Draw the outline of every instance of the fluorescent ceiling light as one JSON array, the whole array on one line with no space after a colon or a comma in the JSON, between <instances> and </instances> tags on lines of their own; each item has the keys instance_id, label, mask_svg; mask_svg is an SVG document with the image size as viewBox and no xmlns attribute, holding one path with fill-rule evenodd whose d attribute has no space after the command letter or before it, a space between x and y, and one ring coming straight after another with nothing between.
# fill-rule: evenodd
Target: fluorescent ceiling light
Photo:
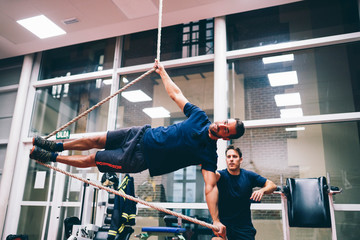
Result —
<instances>
[{"instance_id":1,"label":"fluorescent ceiling light","mask_svg":"<svg viewBox=\"0 0 360 240\"><path fill-rule=\"evenodd\" d=\"M106 79L108 80L103 80L103 83L106 85L111 85L112 83L112 79Z\"/></svg>"},{"instance_id":2,"label":"fluorescent ceiling light","mask_svg":"<svg viewBox=\"0 0 360 240\"><path fill-rule=\"evenodd\" d=\"M276 63L280 62L293 61L294 59L294 54L288 54L284 55L280 55L278 56L266 57L262 58L263 63L265 64Z\"/></svg>"},{"instance_id":3,"label":"fluorescent ceiling light","mask_svg":"<svg viewBox=\"0 0 360 240\"><path fill-rule=\"evenodd\" d=\"M289 131L301 131L305 130L305 127L294 127L292 128L287 128L284 130Z\"/></svg>"},{"instance_id":4,"label":"fluorescent ceiling light","mask_svg":"<svg viewBox=\"0 0 360 240\"><path fill-rule=\"evenodd\" d=\"M123 82L124 83L128 83L130 81L125 77L124 76L122 80Z\"/></svg>"},{"instance_id":5,"label":"fluorescent ceiling light","mask_svg":"<svg viewBox=\"0 0 360 240\"><path fill-rule=\"evenodd\" d=\"M281 109L280 112L280 117L283 118L287 118L302 117L303 115L302 108L293 108L291 109Z\"/></svg>"},{"instance_id":6,"label":"fluorescent ceiling light","mask_svg":"<svg viewBox=\"0 0 360 240\"><path fill-rule=\"evenodd\" d=\"M60 35L65 34L67 33L59 27L49 19L43 15L38 15L40 16L37 16L25 19L19 20L17 22L24 27L37 36L42 39Z\"/></svg>"},{"instance_id":7,"label":"fluorescent ceiling light","mask_svg":"<svg viewBox=\"0 0 360 240\"><path fill-rule=\"evenodd\" d=\"M301 101L300 94L298 93L290 93L288 94L278 94L274 96L276 103L277 107L284 106L301 105Z\"/></svg>"},{"instance_id":8,"label":"fluorescent ceiling light","mask_svg":"<svg viewBox=\"0 0 360 240\"><path fill-rule=\"evenodd\" d=\"M142 91L140 90L133 90L135 91L130 91L122 92L121 96L122 96L126 99L131 102L139 102L150 101L153 99L150 97Z\"/></svg>"},{"instance_id":9,"label":"fluorescent ceiling light","mask_svg":"<svg viewBox=\"0 0 360 240\"><path fill-rule=\"evenodd\" d=\"M144 108L143 111L144 112L150 117L153 118L166 118L170 117L170 112L164 108L162 107L154 107L152 108Z\"/></svg>"},{"instance_id":10,"label":"fluorescent ceiling light","mask_svg":"<svg viewBox=\"0 0 360 240\"><path fill-rule=\"evenodd\" d=\"M290 71L286 72L272 73L268 74L268 78L271 86L273 87L280 86L296 84L298 84L298 80L297 73L296 71Z\"/></svg>"}]
</instances>

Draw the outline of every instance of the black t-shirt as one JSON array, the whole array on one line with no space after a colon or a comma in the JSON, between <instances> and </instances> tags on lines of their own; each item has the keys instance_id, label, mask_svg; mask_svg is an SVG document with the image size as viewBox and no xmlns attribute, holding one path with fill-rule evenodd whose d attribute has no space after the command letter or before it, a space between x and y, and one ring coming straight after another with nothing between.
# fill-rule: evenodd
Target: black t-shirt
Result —
<instances>
[{"instance_id":1,"label":"black t-shirt","mask_svg":"<svg viewBox=\"0 0 360 240\"><path fill-rule=\"evenodd\" d=\"M263 187L267 179L251 171L241 169L239 175L231 175L227 169L218 171L221 176L217 184L219 192L219 201L218 203L220 220L225 226L230 225L237 226L243 228L253 228L252 221L251 223L250 199L252 192L253 187Z\"/></svg>"},{"instance_id":2,"label":"black t-shirt","mask_svg":"<svg viewBox=\"0 0 360 240\"><path fill-rule=\"evenodd\" d=\"M142 150L151 176L155 176L169 173L188 166L201 164L203 169L210 171L215 172L217 168L217 151L216 141L212 140L208 135L208 130L210 122L205 112L198 107L188 102L184 107L184 114L189 118L182 122L165 127L160 127L148 129L145 131L142 141Z\"/></svg>"}]
</instances>

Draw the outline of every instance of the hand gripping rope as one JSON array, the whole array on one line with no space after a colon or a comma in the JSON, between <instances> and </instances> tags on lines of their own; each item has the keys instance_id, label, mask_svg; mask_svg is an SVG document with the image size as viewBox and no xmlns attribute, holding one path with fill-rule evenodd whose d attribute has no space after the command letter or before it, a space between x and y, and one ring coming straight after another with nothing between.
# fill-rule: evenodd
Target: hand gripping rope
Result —
<instances>
[{"instance_id":1,"label":"hand gripping rope","mask_svg":"<svg viewBox=\"0 0 360 240\"><path fill-rule=\"evenodd\" d=\"M198 224L211 229L215 231L219 231L219 228L213 225L197 219L189 217L185 215L178 213L172 211L167 209L134 197L115 190L101 185L90 181L86 179L77 176L68 172L51 165L37 161L39 164L76 179L98 188L125 198L139 203L152 208L197 224ZM146 72L117 91L113 94L107 97L68 122L51 133L44 138L47 139L66 128L70 125L91 112L91 111L100 106L139 81L156 70L153 68ZM157 58L160 62L160 52L161 36L162 4L163 0L159 0L159 11L158 28L157 51Z\"/></svg>"}]
</instances>

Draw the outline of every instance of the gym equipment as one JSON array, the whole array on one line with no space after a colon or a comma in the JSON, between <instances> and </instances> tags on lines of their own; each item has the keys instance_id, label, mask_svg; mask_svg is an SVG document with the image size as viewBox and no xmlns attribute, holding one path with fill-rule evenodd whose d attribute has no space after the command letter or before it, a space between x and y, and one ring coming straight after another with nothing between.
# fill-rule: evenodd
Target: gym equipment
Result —
<instances>
[{"instance_id":1,"label":"gym equipment","mask_svg":"<svg viewBox=\"0 0 360 240\"><path fill-rule=\"evenodd\" d=\"M150 237L153 236L157 236L172 237L172 240L185 240L185 239L182 235L186 230L187 229L181 227L182 223L181 218L177 218L173 216L168 215L163 218L167 226L175 222L177 222L178 226L176 227L146 227L142 228L142 232L145 232L135 236L141 240L146 240Z\"/></svg>"},{"instance_id":2,"label":"gym equipment","mask_svg":"<svg viewBox=\"0 0 360 240\"><path fill-rule=\"evenodd\" d=\"M332 240L337 240L334 211L333 196L343 190L333 186L329 186L325 177L324 176L316 178L288 178L285 186L278 187L278 191L274 192L281 195L282 212L284 240L290 240L290 236L289 227L327 228L331 228L332 234Z\"/></svg>"}]
</instances>

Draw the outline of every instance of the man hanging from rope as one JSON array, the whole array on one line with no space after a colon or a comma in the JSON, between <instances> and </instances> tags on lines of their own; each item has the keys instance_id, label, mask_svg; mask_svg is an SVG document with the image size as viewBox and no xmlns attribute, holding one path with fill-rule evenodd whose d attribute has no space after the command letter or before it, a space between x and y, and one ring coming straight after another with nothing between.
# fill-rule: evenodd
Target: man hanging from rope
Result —
<instances>
[{"instance_id":1,"label":"man hanging from rope","mask_svg":"<svg viewBox=\"0 0 360 240\"><path fill-rule=\"evenodd\" d=\"M188 118L182 122L165 127L152 128L148 125L109 131L105 135L82 138L73 141L58 143L38 137L33 138L33 147L30 152L30 158L43 162L58 162L76 167L84 168L97 166L100 172L110 172L137 173L149 169L151 177L169 173L188 166L201 164L205 185L205 194L208 207L214 224L220 231L214 233L225 238L226 234L226 228L218 219L218 190L216 185L217 153L216 141L221 138L225 140L235 139L241 137L245 131L243 123L238 119L230 119L222 121L210 122L205 112L188 101L179 88L170 78L162 64L155 60L154 66L162 81L169 96L175 102ZM65 150L90 150L88 149L106 149L90 155L61 156L56 153Z\"/></svg>"}]
</instances>

